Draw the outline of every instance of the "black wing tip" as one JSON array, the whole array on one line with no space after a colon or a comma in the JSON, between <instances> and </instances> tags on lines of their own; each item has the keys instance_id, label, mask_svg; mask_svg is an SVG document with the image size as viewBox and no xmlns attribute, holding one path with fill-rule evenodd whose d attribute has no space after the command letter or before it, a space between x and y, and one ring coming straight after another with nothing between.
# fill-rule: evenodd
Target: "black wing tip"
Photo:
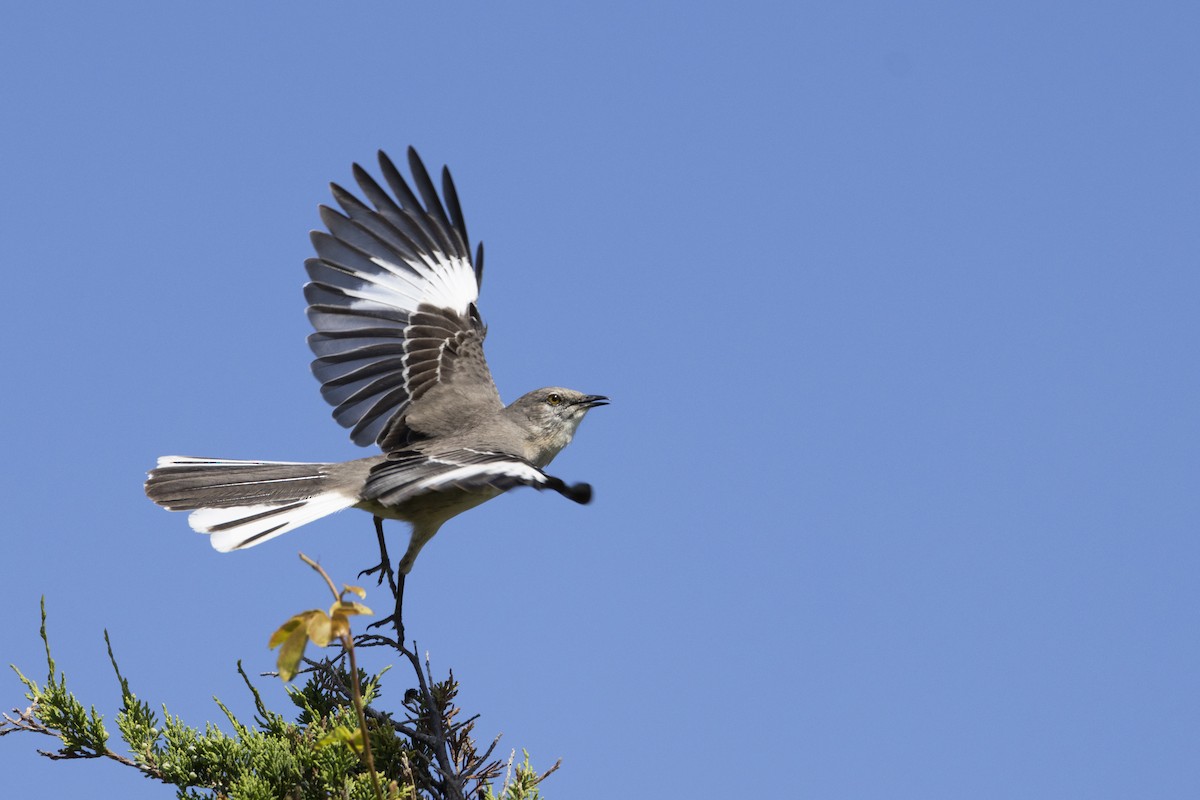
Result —
<instances>
[{"instance_id":1,"label":"black wing tip","mask_svg":"<svg viewBox=\"0 0 1200 800\"><path fill-rule=\"evenodd\" d=\"M579 504L587 504L591 502L593 495L593 490L590 484L584 483L568 484L559 478L543 473L545 482L540 485L536 483L530 484L539 489L551 489L565 497Z\"/></svg>"},{"instance_id":2,"label":"black wing tip","mask_svg":"<svg viewBox=\"0 0 1200 800\"><path fill-rule=\"evenodd\" d=\"M591 485L587 483L577 483L565 487L563 494L569 499L580 504L589 504L593 498L593 489Z\"/></svg>"},{"instance_id":3,"label":"black wing tip","mask_svg":"<svg viewBox=\"0 0 1200 800\"><path fill-rule=\"evenodd\" d=\"M341 221L346 221L350 218L336 209L321 203L318 207L318 216L327 229Z\"/></svg>"},{"instance_id":4,"label":"black wing tip","mask_svg":"<svg viewBox=\"0 0 1200 800\"><path fill-rule=\"evenodd\" d=\"M410 167L414 172L418 171L428 174L423 161L414 146L409 145L406 150L407 159Z\"/></svg>"},{"instance_id":5,"label":"black wing tip","mask_svg":"<svg viewBox=\"0 0 1200 800\"><path fill-rule=\"evenodd\" d=\"M379 149L377 152L377 159L380 165L384 167L390 167L394 168L394 162L384 149Z\"/></svg>"},{"instance_id":6,"label":"black wing tip","mask_svg":"<svg viewBox=\"0 0 1200 800\"><path fill-rule=\"evenodd\" d=\"M363 179L374 180L370 175L369 171L356 161L351 163L351 173L357 183L361 184ZM388 160L386 153L380 150L379 155L381 163ZM331 182L331 187L341 188L336 183Z\"/></svg>"}]
</instances>

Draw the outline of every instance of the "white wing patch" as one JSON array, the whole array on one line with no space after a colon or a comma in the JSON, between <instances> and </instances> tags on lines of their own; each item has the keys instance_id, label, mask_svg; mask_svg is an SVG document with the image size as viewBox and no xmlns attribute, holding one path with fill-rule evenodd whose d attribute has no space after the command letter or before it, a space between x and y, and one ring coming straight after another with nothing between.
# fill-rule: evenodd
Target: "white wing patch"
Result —
<instances>
[{"instance_id":1,"label":"white wing patch","mask_svg":"<svg viewBox=\"0 0 1200 800\"><path fill-rule=\"evenodd\" d=\"M548 482L546 475L536 468L522 461L503 461L478 464L461 465L453 469L420 479L413 483L413 492L433 491L454 486L462 482L480 478L492 478L503 477L515 479L530 485L544 485ZM430 462L451 465L455 463L431 457Z\"/></svg>"},{"instance_id":2,"label":"white wing patch","mask_svg":"<svg viewBox=\"0 0 1200 800\"><path fill-rule=\"evenodd\" d=\"M343 211L321 206L321 218L329 232L314 231L311 236L317 257L306 261L310 282L305 288L309 318L315 331L308 341L316 358L311 365L338 422L349 429L354 442L363 446L390 436L393 443L408 441L402 418L411 404L451 375L460 385L462 402L448 412L460 420L502 407L480 347L486 332L477 309L483 250L472 259L467 231L449 173L443 172L443 201L415 151L409 150L409 164L417 192L382 152L379 163L391 193L356 164L354 173L366 202L335 185L334 198ZM410 338L412 327L421 329Z\"/></svg>"},{"instance_id":3,"label":"white wing patch","mask_svg":"<svg viewBox=\"0 0 1200 800\"><path fill-rule=\"evenodd\" d=\"M356 298L349 307L358 310L370 310L375 304L415 313L420 305L425 304L451 309L464 316L468 315L470 306L478 300L478 287L473 267L464 259L446 256L438 251L436 262L414 259L404 261L411 269L407 269L380 257L371 257L371 261L386 273L371 275L357 271L356 276L362 282L359 288L343 289L346 295Z\"/></svg>"}]
</instances>

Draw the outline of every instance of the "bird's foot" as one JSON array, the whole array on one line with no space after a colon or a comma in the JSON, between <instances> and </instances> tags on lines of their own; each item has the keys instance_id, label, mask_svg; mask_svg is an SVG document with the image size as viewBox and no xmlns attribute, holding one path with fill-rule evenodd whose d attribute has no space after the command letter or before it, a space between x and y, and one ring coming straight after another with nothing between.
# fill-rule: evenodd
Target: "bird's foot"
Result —
<instances>
[{"instance_id":1,"label":"bird's foot","mask_svg":"<svg viewBox=\"0 0 1200 800\"><path fill-rule=\"evenodd\" d=\"M383 560L378 564L370 568L362 570L358 575L359 578L368 577L378 573L378 577L376 580L376 585L382 585L385 577L388 579L389 585L394 586L394 573L389 561Z\"/></svg>"},{"instance_id":2,"label":"bird's foot","mask_svg":"<svg viewBox=\"0 0 1200 800\"><path fill-rule=\"evenodd\" d=\"M377 515L374 519L381 560L379 564L359 573L359 577L372 575L378 573L377 585L382 585L385 576L395 600L394 613L367 626L368 631L391 625L397 633L397 640L402 646L405 638L402 617L402 608L405 579L405 574L401 572L398 581L387 552L382 526L383 519ZM370 634L366 636L377 643L388 640L376 634Z\"/></svg>"}]
</instances>

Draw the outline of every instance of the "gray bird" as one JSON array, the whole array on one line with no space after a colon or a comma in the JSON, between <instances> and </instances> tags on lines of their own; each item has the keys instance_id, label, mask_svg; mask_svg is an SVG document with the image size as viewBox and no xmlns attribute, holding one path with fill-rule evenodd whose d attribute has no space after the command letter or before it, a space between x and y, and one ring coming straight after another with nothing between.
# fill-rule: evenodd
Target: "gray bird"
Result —
<instances>
[{"instance_id":1,"label":"gray bird","mask_svg":"<svg viewBox=\"0 0 1200 800\"><path fill-rule=\"evenodd\" d=\"M160 458L145 487L149 499L170 510L190 510L190 527L209 536L213 548L224 552L253 546L347 507L361 508L373 514L382 558L378 570L394 580L383 537L382 519L402 520L412 525L409 544L395 571L399 573L395 622L399 631L403 583L420 551L447 520L519 485L552 490L578 503L589 503L593 492L587 483L569 484L542 471L571 440L587 410L607 403L607 398L559 387L538 388L505 407L493 382L482 348L486 330L476 305L482 276L483 244L472 259L466 227L449 169L442 169L444 206L420 158L411 147L407 159L420 200L388 157L380 151L379 165L391 195L356 163L352 172L370 207L336 184L330 187L341 212L321 205L320 215L329 232L315 231L310 235L318 257L306 260L308 316L315 330L307 341L316 357L311 366L336 419L359 445L379 444L383 454L342 463L267 462L171 456Z\"/></svg>"}]
</instances>

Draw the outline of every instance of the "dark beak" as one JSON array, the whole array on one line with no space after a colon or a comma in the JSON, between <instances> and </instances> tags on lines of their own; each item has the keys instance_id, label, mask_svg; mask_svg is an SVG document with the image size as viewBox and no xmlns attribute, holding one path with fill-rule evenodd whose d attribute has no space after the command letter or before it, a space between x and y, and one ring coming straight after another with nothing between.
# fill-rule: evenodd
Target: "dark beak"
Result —
<instances>
[{"instance_id":1,"label":"dark beak","mask_svg":"<svg viewBox=\"0 0 1200 800\"><path fill-rule=\"evenodd\" d=\"M609 400L606 396L598 395L587 395L580 400L578 404L588 409L609 404Z\"/></svg>"}]
</instances>

